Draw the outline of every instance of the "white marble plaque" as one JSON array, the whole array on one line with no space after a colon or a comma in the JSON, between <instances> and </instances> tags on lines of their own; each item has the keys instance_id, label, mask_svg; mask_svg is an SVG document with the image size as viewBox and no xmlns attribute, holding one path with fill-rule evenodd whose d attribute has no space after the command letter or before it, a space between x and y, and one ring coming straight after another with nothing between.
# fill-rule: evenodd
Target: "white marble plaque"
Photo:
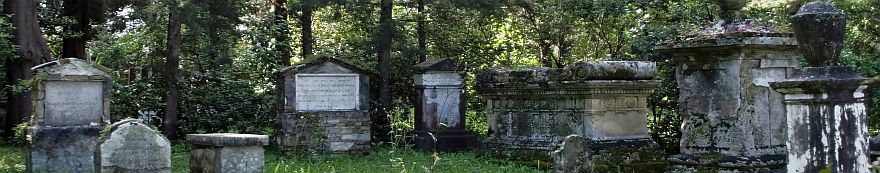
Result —
<instances>
[{"instance_id":1,"label":"white marble plaque","mask_svg":"<svg viewBox=\"0 0 880 173\"><path fill-rule=\"evenodd\" d=\"M442 123L446 125L446 127L458 127L460 122L460 101L461 89L426 89L423 94L425 95L424 100L429 109L436 109L434 110L425 110L425 112L429 114L436 113L438 123ZM424 117L427 119L433 119L433 117Z\"/></svg>"},{"instance_id":2,"label":"white marble plaque","mask_svg":"<svg viewBox=\"0 0 880 173\"><path fill-rule=\"evenodd\" d=\"M50 81L45 83L45 92L44 107L45 113L43 119L43 125L53 126L88 125L91 123L100 123L103 111L103 83L99 81Z\"/></svg>"},{"instance_id":3,"label":"white marble plaque","mask_svg":"<svg viewBox=\"0 0 880 173\"><path fill-rule=\"evenodd\" d=\"M325 111L348 110L354 110L358 108L360 102L359 89L359 76L356 74L296 74L295 79L295 99L297 111Z\"/></svg>"},{"instance_id":4,"label":"white marble plaque","mask_svg":"<svg viewBox=\"0 0 880 173\"><path fill-rule=\"evenodd\" d=\"M415 76L415 85L433 86L454 85L460 85L464 82L462 76L458 73L428 73L424 74L420 74Z\"/></svg>"}]
</instances>

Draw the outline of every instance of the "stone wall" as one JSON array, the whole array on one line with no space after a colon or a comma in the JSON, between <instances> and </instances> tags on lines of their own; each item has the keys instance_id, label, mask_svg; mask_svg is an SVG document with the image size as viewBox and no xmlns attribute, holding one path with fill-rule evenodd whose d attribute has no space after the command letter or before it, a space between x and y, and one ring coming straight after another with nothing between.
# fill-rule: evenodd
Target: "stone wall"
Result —
<instances>
[{"instance_id":1,"label":"stone wall","mask_svg":"<svg viewBox=\"0 0 880 173\"><path fill-rule=\"evenodd\" d=\"M647 131L647 99L659 82L652 79L657 67L652 62L607 61L605 62L580 62L563 69L542 68L526 70L488 69L477 73L477 90L487 101L487 108L489 132L484 144L487 151L510 156L529 154L549 159L548 152L557 150L565 137L573 134L585 138L589 148L595 151L618 147L636 147L653 146Z\"/></svg>"}]
</instances>

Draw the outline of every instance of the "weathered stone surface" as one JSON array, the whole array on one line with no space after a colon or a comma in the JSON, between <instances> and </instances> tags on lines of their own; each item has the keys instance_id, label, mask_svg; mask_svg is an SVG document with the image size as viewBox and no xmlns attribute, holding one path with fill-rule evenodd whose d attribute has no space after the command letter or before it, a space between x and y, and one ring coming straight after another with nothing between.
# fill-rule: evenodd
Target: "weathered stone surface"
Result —
<instances>
[{"instance_id":1,"label":"weathered stone surface","mask_svg":"<svg viewBox=\"0 0 880 173\"><path fill-rule=\"evenodd\" d=\"M483 141L487 151L514 157L519 153L532 153L536 151L545 157L549 151L556 150L565 137L574 134L601 145L595 145L594 150L617 148L619 143L629 143L635 146L648 146L653 143L647 133L646 113L647 99L658 83L644 74L653 74L656 67L648 62L640 63L608 62L578 63L581 67L572 67L564 69L541 68L537 69L513 71L502 69L487 69L476 75L478 79L476 89L487 101L487 121L489 128L488 137ZM606 64L615 68L605 68L601 65L591 66L583 64ZM643 64L630 66L613 66L616 64ZM589 76L594 73L614 76ZM622 67L639 68L646 69L627 69ZM538 156L525 156L533 158Z\"/></svg>"},{"instance_id":2,"label":"weathered stone surface","mask_svg":"<svg viewBox=\"0 0 880 173\"><path fill-rule=\"evenodd\" d=\"M278 106L278 112L282 127L279 139L281 150L291 152L306 152L310 154L337 153L365 153L369 151L370 122L369 113L369 79L374 74L333 58L323 58L313 62L298 66L286 68L280 72L278 84L279 95Z\"/></svg>"},{"instance_id":3,"label":"weathered stone surface","mask_svg":"<svg viewBox=\"0 0 880 173\"><path fill-rule=\"evenodd\" d=\"M28 134L31 138L27 147L27 168L28 172L96 172L95 155L99 140L99 134L102 128L99 126L67 126L63 127L44 127L28 128Z\"/></svg>"},{"instance_id":4,"label":"weathered stone surface","mask_svg":"<svg viewBox=\"0 0 880 173\"><path fill-rule=\"evenodd\" d=\"M39 65L33 68L38 77L42 78L32 95L34 114L31 125L40 126L71 126L98 125L110 122L109 103L112 87L111 77L105 73L106 68L81 59L68 58Z\"/></svg>"},{"instance_id":5,"label":"weathered stone surface","mask_svg":"<svg viewBox=\"0 0 880 173\"><path fill-rule=\"evenodd\" d=\"M676 64L676 78L680 92L678 103L685 121L682 125L681 154L669 158L674 164L683 165L683 170L699 167L717 171L742 170L755 171L770 171L782 169L785 162L785 120L781 94L770 89L769 83L783 80L798 64L799 53L796 52L796 43L789 33L763 33L745 32L699 37L692 39L668 43L657 47L660 51L671 55Z\"/></svg>"},{"instance_id":6,"label":"weathered stone surface","mask_svg":"<svg viewBox=\"0 0 880 173\"><path fill-rule=\"evenodd\" d=\"M264 146L269 145L268 136L264 135L243 134L225 133L214 133L212 134L187 134L186 137L187 141L193 144L199 145L216 146Z\"/></svg>"},{"instance_id":7,"label":"weathered stone surface","mask_svg":"<svg viewBox=\"0 0 880 173\"><path fill-rule=\"evenodd\" d=\"M268 138L264 135L238 134L225 134L187 134L187 140L194 145L190 153L190 172L223 173L256 173L264 171L264 150L261 146L268 145Z\"/></svg>"},{"instance_id":8,"label":"weathered stone surface","mask_svg":"<svg viewBox=\"0 0 880 173\"><path fill-rule=\"evenodd\" d=\"M99 147L99 164L101 172L116 173L148 173L171 173L171 144L166 138L139 120L124 120L114 124L109 127L110 133L105 136Z\"/></svg>"},{"instance_id":9,"label":"weathered stone surface","mask_svg":"<svg viewBox=\"0 0 880 173\"><path fill-rule=\"evenodd\" d=\"M842 13L832 4L828 2L811 2L801 6L797 14L790 17L793 30L795 30L795 36L798 41L800 50L809 66L813 67L822 66L836 66L843 46L843 41L845 37L846 23L846 16Z\"/></svg>"},{"instance_id":10,"label":"weathered stone surface","mask_svg":"<svg viewBox=\"0 0 880 173\"><path fill-rule=\"evenodd\" d=\"M591 168L592 164L590 159L591 153L586 139L577 135L568 135L563 141L560 148L550 153L554 160L554 172L561 173L591 172Z\"/></svg>"},{"instance_id":11,"label":"weathered stone surface","mask_svg":"<svg viewBox=\"0 0 880 173\"><path fill-rule=\"evenodd\" d=\"M419 149L433 151L444 151L449 152L463 150L467 150L476 147L476 137L466 130L466 100L463 88L465 72L461 71L459 63L446 59L440 59L438 60L430 60L416 65L418 73L414 75L414 81L416 92L416 106L415 129L412 133L415 139L415 147Z\"/></svg>"}]
</instances>

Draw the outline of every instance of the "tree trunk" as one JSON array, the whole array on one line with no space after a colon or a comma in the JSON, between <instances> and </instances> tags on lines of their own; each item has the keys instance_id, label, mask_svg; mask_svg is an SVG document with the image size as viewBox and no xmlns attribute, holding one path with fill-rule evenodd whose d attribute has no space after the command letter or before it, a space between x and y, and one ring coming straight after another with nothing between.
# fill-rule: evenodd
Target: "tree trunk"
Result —
<instances>
[{"instance_id":1,"label":"tree trunk","mask_svg":"<svg viewBox=\"0 0 880 173\"><path fill-rule=\"evenodd\" d=\"M423 62L426 61L427 57L427 52L426 45L427 47L425 25L426 21L425 14L424 15L425 4L424 0L418 0L417 3L417 9L420 16L417 25L418 44L419 50L421 51L419 55L419 62Z\"/></svg>"},{"instance_id":2,"label":"tree trunk","mask_svg":"<svg viewBox=\"0 0 880 173\"><path fill-rule=\"evenodd\" d=\"M6 65L6 84L11 85L20 84L21 80L26 80L32 77L31 67L46 62L50 59L49 50L46 41L44 40L39 26L37 12L38 2L33 0L8 0L4 2L4 10L7 15L11 15L11 21L15 29L11 39L13 44L17 45L19 49L19 57L15 58L7 58ZM14 132L12 130L14 126L20 123L25 122L31 114L32 109L31 105L30 92L27 91L18 93L7 92L7 116L4 129L7 133L3 135L11 136Z\"/></svg>"},{"instance_id":3,"label":"tree trunk","mask_svg":"<svg viewBox=\"0 0 880 173\"><path fill-rule=\"evenodd\" d=\"M377 118L376 125L376 136L379 141L387 141L389 133L389 129L388 113L391 108L391 98L390 65L390 50L393 42L392 37L394 28L392 18L392 0L381 0L381 8L378 50L378 67L380 75L380 83L379 94L381 106L380 114Z\"/></svg>"},{"instance_id":4,"label":"tree trunk","mask_svg":"<svg viewBox=\"0 0 880 173\"><path fill-rule=\"evenodd\" d=\"M166 70L166 80L168 85L167 94L165 98L165 107L163 127L166 137L174 140L177 136L177 128L179 91L179 69L181 38L180 34L181 24L179 13L176 12L176 7L171 7L169 10L169 15L167 31L167 54L165 66Z\"/></svg>"},{"instance_id":5,"label":"tree trunk","mask_svg":"<svg viewBox=\"0 0 880 173\"><path fill-rule=\"evenodd\" d=\"M276 38L278 43L277 47L276 47L280 57L281 62L280 66L284 67L291 65L291 47L289 43L290 39L288 35L289 33L289 29L287 23L288 17L287 4L287 0L275 0L274 6Z\"/></svg>"},{"instance_id":6,"label":"tree trunk","mask_svg":"<svg viewBox=\"0 0 880 173\"><path fill-rule=\"evenodd\" d=\"M303 0L301 5L302 13L299 19L300 19L301 30L302 30L301 34L302 55L303 59L309 56L313 55L313 43L314 41L312 35L312 25L313 7L314 3L313 0Z\"/></svg>"},{"instance_id":7,"label":"tree trunk","mask_svg":"<svg viewBox=\"0 0 880 173\"><path fill-rule=\"evenodd\" d=\"M90 39L91 36L90 31L90 19L88 15L89 5L90 0L65 0L62 2L63 8L63 15L73 19L77 22L71 26L65 26L64 30L69 34L82 34L78 36L68 36L62 40L62 58L75 58L84 59L86 55L85 49L86 45L86 40Z\"/></svg>"}]
</instances>

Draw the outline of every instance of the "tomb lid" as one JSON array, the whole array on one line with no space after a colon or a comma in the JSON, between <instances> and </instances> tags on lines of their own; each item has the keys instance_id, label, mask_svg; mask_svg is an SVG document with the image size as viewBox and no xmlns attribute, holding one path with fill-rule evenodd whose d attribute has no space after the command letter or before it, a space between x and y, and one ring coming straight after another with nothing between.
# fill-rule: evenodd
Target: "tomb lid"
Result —
<instances>
[{"instance_id":1,"label":"tomb lid","mask_svg":"<svg viewBox=\"0 0 880 173\"><path fill-rule=\"evenodd\" d=\"M209 134L186 134L186 140L192 144L200 145L215 146L265 146L269 144L268 140L268 136L264 135L245 134L223 133L213 133Z\"/></svg>"},{"instance_id":2,"label":"tomb lid","mask_svg":"<svg viewBox=\"0 0 880 173\"><path fill-rule=\"evenodd\" d=\"M418 64L414 66L414 67L417 72L438 71L463 71L463 65L452 60L447 58L442 58L440 59L432 59Z\"/></svg>"},{"instance_id":3,"label":"tomb lid","mask_svg":"<svg viewBox=\"0 0 880 173\"><path fill-rule=\"evenodd\" d=\"M58 60L49 62L35 66L31 69L38 72L45 73L51 78L60 80L69 79L67 76L95 76L105 78L110 78L107 72L109 72L109 69L103 66L88 61L75 58L66 58Z\"/></svg>"},{"instance_id":4,"label":"tomb lid","mask_svg":"<svg viewBox=\"0 0 880 173\"><path fill-rule=\"evenodd\" d=\"M314 61L307 63L295 66L288 67L280 70L279 73L285 75L291 73L296 73L304 69L324 65L325 63L329 63L337 65L342 67L355 73L361 74L362 75L366 75L372 78L377 78L377 74L371 71L362 69L358 67L335 58L326 57L322 57Z\"/></svg>"},{"instance_id":5,"label":"tomb lid","mask_svg":"<svg viewBox=\"0 0 880 173\"><path fill-rule=\"evenodd\" d=\"M566 83L599 80L651 80L656 74L657 68L655 63L647 61L581 61L562 68L547 68L545 67L533 69L520 70L498 69L487 69L477 72L477 85L496 84L518 84L523 85L534 84L557 83Z\"/></svg>"}]
</instances>

